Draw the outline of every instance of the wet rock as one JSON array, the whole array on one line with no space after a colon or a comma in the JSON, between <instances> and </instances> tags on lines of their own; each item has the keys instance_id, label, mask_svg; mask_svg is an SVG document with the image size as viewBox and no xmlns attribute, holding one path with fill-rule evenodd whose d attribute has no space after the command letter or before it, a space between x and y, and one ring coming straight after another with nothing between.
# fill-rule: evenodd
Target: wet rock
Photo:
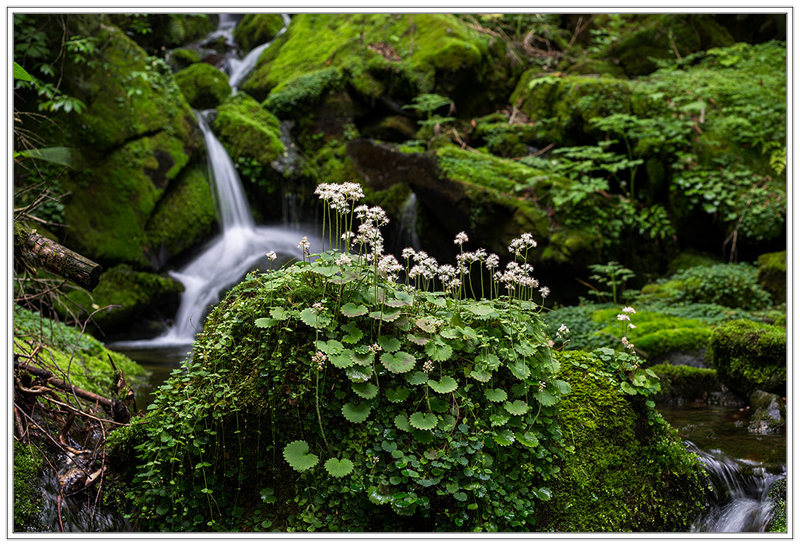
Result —
<instances>
[{"instance_id":1,"label":"wet rock","mask_svg":"<svg viewBox=\"0 0 800 546\"><path fill-rule=\"evenodd\" d=\"M750 405L752 413L748 427L748 431L760 434L777 434L782 432L785 428L785 404L781 397L776 394L772 394L757 390L750 396Z\"/></svg>"}]
</instances>

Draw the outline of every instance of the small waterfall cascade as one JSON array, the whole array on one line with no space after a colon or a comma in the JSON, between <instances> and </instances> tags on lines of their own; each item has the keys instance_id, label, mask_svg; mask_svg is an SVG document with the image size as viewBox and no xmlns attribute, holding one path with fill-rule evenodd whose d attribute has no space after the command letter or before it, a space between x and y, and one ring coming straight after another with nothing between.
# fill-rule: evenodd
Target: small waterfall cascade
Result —
<instances>
[{"instance_id":1,"label":"small waterfall cascade","mask_svg":"<svg viewBox=\"0 0 800 546\"><path fill-rule=\"evenodd\" d=\"M692 524L692 532L732 533L737 532L764 532L772 516L773 504L769 497L769 489L774 482L785 475L771 473L762 466L751 461L734 459L716 450L711 453L704 452L688 441L687 448L697 454L698 458L705 467L711 480L713 490L710 508Z\"/></svg>"},{"instance_id":2,"label":"small waterfall cascade","mask_svg":"<svg viewBox=\"0 0 800 546\"><path fill-rule=\"evenodd\" d=\"M409 246L417 250L421 250L421 245L417 228L418 212L418 201L415 193L412 190L400 210L399 227L404 246Z\"/></svg>"},{"instance_id":3,"label":"small waterfall cascade","mask_svg":"<svg viewBox=\"0 0 800 546\"><path fill-rule=\"evenodd\" d=\"M274 41L278 37L284 33L288 27L291 18L286 14L281 14L284 21L284 26L272 40L258 46L252 50L241 60L233 57L228 59L229 84L234 91L234 93L247 74L254 68L263 51L269 47ZM222 24L222 15L220 21L220 27Z\"/></svg>"}]
</instances>

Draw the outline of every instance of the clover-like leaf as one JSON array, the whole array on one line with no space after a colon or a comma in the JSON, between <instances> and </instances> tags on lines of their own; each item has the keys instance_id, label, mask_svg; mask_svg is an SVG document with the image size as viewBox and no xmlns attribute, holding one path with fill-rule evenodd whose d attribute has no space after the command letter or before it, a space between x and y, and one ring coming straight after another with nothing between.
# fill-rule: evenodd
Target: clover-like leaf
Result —
<instances>
[{"instance_id":1,"label":"clover-like leaf","mask_svg":"<svg viewBox=\"0 0 800 546\"><path fill-rule=\"evenodd\" d=\"M401 345L401 342L395 338L391 338L382 335L378 338L377 342L385 352L393 353L400 349Z\"/></svg>"},{"instance_id":2,"label":"clover-like leaf","mask_svg":"<svg viewBox=\"0 0 800 546\"><path fill-rule=\"evenodd\" d=\"M396 389L391 389L391 388L386 391L386 396L388 400L395 403L399 403L405 401L408 397L410 393L410 390L401 386Z\"/></svg>"},{"instance_id":3,"label":"clover-like leaf","mask_svg":"<svg viewBox=\"0 0 800 546\"><path fill-rule=\"evenodd\" d=\"M400 414L395 416L394 421L395 426L400 430L406 432L411 432L411 427L408 419L405 414Z\"/></svg>"},{"instance_id":4,"label":"clover-like leaf","mask_svg":"<svg viewBox=\"0 0 800 546\"><path fill-rule=\"evenodd\" d=\"M380 358L381 361L387 370L395 374L405 373L411 371L414 367L416 360L414 356L403 351L399 351L396 353L383 353Z\"/></svg>"},{"instance_id":5,"label":"clover-like leaf","mask_svg":"<svg viewBox=\"0 0 800 546\"><path fill-rule=\"evenodd\" d=\"M515 435L511 431L506 429L495 434L493 438L495 442L499 445L504 446L508 446L512 444L515 440Z\"/></svg>"},{"instance_id":6,"label":"clover-like leaf","mask_svg":"<svg viewBox=\"0 0 800 546\"><path fill-rule=\"evenodd\" d=\"M319 460L316 455L309 453L309 446L305 441L299 440L289 444L284 448L283 453L284 458L293 469L299 472L307 470L315 466Z\"/></svg>"},{"instance_id":7,"label":"clover-like leaf","mask_svg":"<svg viewBox=\"0 0 800 546\"><path fill-rule=\"evenodd\" d=\"M443 394L449 393L455 390L458 386L458 384L454 378L448 375L443 375L439 382L429 379L427 383L436 393Z\"/></svg>"},{"instance_id":8,"label":"clover-like leaf","mask_svg":"<svg viewBox=\"0 0 800 546\"><path fill-rule=\"evenodd\" d=\"M378 392L378 388L374 384L370 383L353 383L352 386L352 390L357 394L363 398L367 399L371 399L375 397Z\"/></svg>"},{"instance_id":9,"label":"clover-like leaf","mask_svg":"<svg viewBox=\"0 0 800 546\"><path fill-rule=\"evenodd\" d=\"M270 316L275 319L279 321L286 320L291 316L291 311L287 310L282 307L271 307L270 310Z\"/></svg>"},{"instance_id":10,"label":"clover-like leaf","mask_svg":"<svg viewBox=\"0 0 800 546\"><path fill-rule=\"evenodd\" d=\"M269 328L277 324L279 322L273 318L263 317L255 320L255 324L257 327L264 328Z\"/></svg>"},{"instance_id":11,"label":"clover-like leaf","mask_svg":"<svg viewBox=\"0 0 800 546\"><path fill-rule=\"evenodd\" d=\"M356 406L351 403L345 404L342 408L342 415L349 421L356 424L360 423L366 420L371 410L371 406L365 402Z\"/></svg>"},{"instance_id":12,"label":"clover-like leaf","mask_svg":"<svg viewBox=\"0 0 800 546\"><path fill-rule=\"evenodd\" d=\"M318 329L326 327L330 322L330 318L311 307L308 307L301 311L300 318L304 323L313 328Z\"/></svg>"},{"instance_id":13,"label":"clover-like leaf","mask_svg":"<svg viewBox=\"0 0 800 546\"><path fill-rule=\"evenodd\" d=\"M365 306L360 304L356 304L352 302L349 302L341 307L341 313L348 317L355 317L360 316L365 314L369 311Z\"/></svg>"},{"instance_id":14,"label":"clover-like leaf","mask_svg":"<svg viewBox=\"0 0 800 546\"><path fill-rule=\"evenodd\" d=\"M420 412L415 412L410 416L409 421L410 425L419 430L429 430L434 429L438 421L437 416L431 413L424 414Z\"/></svg>"},{"instance_id":15,"label":"clover-like leaf","mask_svg":"<svg viewBox=\"0 0 800 546\"><path fill-rule=\"evenodd\" d=\"M520 415L524 415L528 410L528 406L526 402L522 400L515 400L514 402L508 401L505 402L504 407L510 414L519 416Z\"/></svg>"},{"instance_id":16,"label":"clover-like leaf","mask_svg":"<svg viewBox=\"0 0 800 546\"><path fill-rule=\"evenodd\" d=\"M535 434L529 431L524 433L518 432L515 434L517 440L524 446L533 448L539 446L539 441Z\"/></svg>"},{"instance_id":17,"label":"clover-like leaf","mask_svg":"<svg viewBox=\"0 0 800 546\"><path fill-rule=\"evenodd\" d=\"M353 462L346 458L339 459L333 458L329 458L324 465L325 468L331 476L338 478L344 477L352 472L354 467Z\"/></svg>"},{"instance_id":18,"label":"clover-like leaf","mask_svg":"<svg viewBox=\"0 0 800 546\"><path fill-rule=\"evenodd\" d=\"M357 326L354 322L349 322L346 324L341 326L340 328L348 334L341 338L343 342L353 344L357 343L363 336L363 332Z\"/></svg>"},{"instance_id":19,"label":"clover-like leaf","mask_svg":"<svg viewBox=\"0 0 800 546\"><path fill-rule=\"evenodd\" d=\"M270 504L276 502L278 498L274 494L273 488L265 488L260 491L260 495L263 502Z\"/></svg>"},{"instance_id":20,"label":"clover-like leaf","mask_svg":"<svg viewBox=\"0 0 800 546\"><path fill-rule=\"evenodd\" d=\"M484 392L487 399L493 402L499 403L507 400L507 394L504 390L499 388L495 389L488 388Z\"/></svg>"}]
</instances>

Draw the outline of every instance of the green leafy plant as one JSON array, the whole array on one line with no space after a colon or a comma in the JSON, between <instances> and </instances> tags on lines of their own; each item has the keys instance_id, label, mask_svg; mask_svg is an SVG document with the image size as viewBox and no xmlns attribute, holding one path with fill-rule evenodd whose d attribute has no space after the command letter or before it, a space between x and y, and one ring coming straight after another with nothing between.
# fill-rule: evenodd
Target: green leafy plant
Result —
<instances>
[{"instance_id":1,"label":"green leafy plant","mask_svg":"<svg viewBox=\"0 0 800 546\"><path fill-rule=\"evenodd\" d=\"M610 288L612 292L608 292L591 289L589 293L603 299L610 296L612 303L618 304L618 289L629 279L634 277L636 273L614 261L605 264L596 264L589 266L589 269L595 273L589 279L597 280Z\"/></svg>"}]
</instances>

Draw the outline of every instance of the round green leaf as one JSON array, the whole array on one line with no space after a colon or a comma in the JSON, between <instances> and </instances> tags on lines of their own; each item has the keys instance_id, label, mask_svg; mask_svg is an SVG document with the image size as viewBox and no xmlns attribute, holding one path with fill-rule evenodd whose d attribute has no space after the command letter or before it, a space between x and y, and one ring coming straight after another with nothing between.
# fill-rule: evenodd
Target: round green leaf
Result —
<instances>
[{"instance_id":1,"label":"round green leaf","mask_svg":"<svg viewBox=\"0 0 800 546\"><path fill-rule=\"evenodd\" d=\"M401 386L396 389L388 389L386 392L386 396L389 401L396 403L403 402L410 395L410 390L406 388Z\"/></svg>"},{"instance_id":2,"label":"round green leaf","mask_svg":"<svg viewBox=\"0 0 800 546\"><path fill-rule=\"evenodd\" d=\"M386 369L391 372L397 374L409 372L414 368L415 362L415 357L412 355L403 351L392 354L388 353L383 353L380 358L381 361Z\"/></svg>"},{"instance_id":3,"label":"round green leaf","mask_svg":"<svg viewBox=\"0 0 800 546\"><path fill-rule=\"evenodd\" d=\"M351 403L348 403L343 406L342 411L343 416L350 422L358 424L366 420L370 413L371 407L368 403L365 402L356 406Z\"/></svg>"},{"instance_id":4,"label":"round green leaf","mask_svg":"<svg viewBox=\"0 0 800 546\"><path fill-rule=\"evenodd\" d=\"M492 377L492 374L484 367L474 369L470 372L470 376L480 382L485 383L489 381Z\"/></svg>"},{"instance_id":5,"label":"round green leaf","mask_svg":"<svg viewBox=\"0 0 800 546\"><path fill-rule=\"evenodd\" d=\"M429 444L433 442L435 438L434 434L428 430L414 430L412 433L414 439L421 443L425 444Z\"/></svg>"},{"instance_id":6,"label":"round green leaf","mask_svg":"<svg viewBox=\"0 0 800 546\"><path fill-rule=\"evenodd\" d=\"M408 383L412 385L421 385L426 383L428 379L428 375L421 371L417 370L412 373L406 374L405 378Z\"/></svg>"},{"instance_id":7,"label":"round green leaf","mask_svg":"<svg viewBox=\"0 0 800 546\"><path fill-rule=\"evenodd\" d=\"M485 389L485 395L488 400L498 403L507 400L507 394L504 390L499 388L495 389Z\"/></svg>"},{"instance_id":8,"label":"round green leaf","mask_svg":"<svg viewBox=\"0 0 800 546\"><path fill-rule=\"evenodd\" d=\"M361 366L370 366L374 360L374 353L368 352L364 354L360 354L356 352L352 352L351 358L356 365Z\"/></svg>"},{"instance_id":9,"label":"round green leaf","mask_svg":"<svg viewBox=\"0 0 800 546\"><path fill-rule=\"evenodd\" d=\"M284 458L293 469L299 472L307 470L313 467L318 463L318 456L309 453L309 445L304 441L296 441L289 444L284 448L283 453Z\"/></svg>"},{"instance_id":10,"label":"round green leaf","mask_svg":"<svg viewBox=\"0 0 800 546\"><path fill-rule=\"evenodd\" d=\"M329 354L329 359L332 365L340 369L346 369L351 367L355 365L355 362L353 358L354 353L351 349L347 349L338 354Z\"/></svg>"},{"instance_id":11,"label":"round green leaf","mask_svg":"<svg viewBox=\"0 0 800 546\"><path fill-rule=\"evenodd\" d=\"M370 383L353 383L352 386L352 390L357 394L363 398L367 399L371 399L375 397L378 392L378 388L374 384Z\"/></svg>"},{"instance_id":12,"label":"round green leaf","mask_svg":"<svg viewBox=\"0 0 800 546\"><path fill-rule=\"evenodd\" d=\"M272 318L264 317L262 318L256 319L255 324L257 327L264 328L269 328L273 326L279 322Z\"/></svg>"},{"instance_id":13,"label":"round green leaf","mask_svg":"<svg viewBox=\"0 0 800 546\"><path fill-rule=\"evenodd\" d=\"M535 434L529 431L525 433L517 432L516 435L516 439L524 446L533 448L539 446L539 441Z\"/></svg>"},{"instance_id":14,"label":"round green leaf","mask_svg":"<svg viewBox=\"0 0 800 546\"><path fill-rule=\"evenodd\" d=\"M372 377L373 371L371 367L365 366L357 366L357 365L350 368L347 368L345 372L347 376L352 382L357 383L362 383L368 381Z\"/></svg>"},{"instance_id":15,"label":"round green leaf","mask_svg":"<svg viewBox=\"0 0 800 546\"><path fill-rule=\"evenodd\" d=\"M439 362L448 360L452 355L453 351L452 347L437 337L432 343L428 343L425 347L425 353L433 360Z\"/></svg>"},{"instance_id":16,"label":"round green leaf","mask_svg":"<svg viewBox=\"0 0 800 546\"><path fill-rule=\"evenodd\" d=\"M354 467L353 463L347 458L338 459L334 458L329 458L324 465L325 468L331 476L338 478L344 477L352 472Z\"/></svg>"},{"instance_id":17,"label":"round green leaf","mask_svg":"<svg viewBox=\"0 0 800 546\"><path fill-rule=\"evenodd\" d=\"M357 326L354 322L350 322L340 327L340 328L348 334L342 337L342 342L354 344L358 342L363 337L363 333Z\"/></svg>"},{"instance_id":18,"label":"round green leaf","mask_svg":"<svg viewBox=\"0 0 800 546\"><path fill-rule=\"evenodd\" d=\"M507 365L512 374L518 379L523 380L527 379L530 375L530 370L524 360L519 359Z\"/></svg>"},{"instance_id":19,"label":"round green leaf","mask_svg":"<svg viewBox=\"0 0 800 546\"><path fill-rule=\"evenodd\" d=\"M556 397L546 390L542 390L533 394L533 396L541 405L546 407L555 405L558 400Z\"/></svg>"},{"instance_id":20,"label":"round green leaf","mask_svg":"<svg viewBox=\"0 0 800 546\"><path fill-rule=\"evenodd\" d=\"M395 426L400 430L406 432L411 432L410 424L406 415L404 414L400 414L395 416L394 421Z\"/></svg>"},{"instance_id":21,"label":"round green leaf","mask_svg":"<svg viewBox=\"0 0 800 546\"><path fill-rule=\"evenodd\" d=\"M518 415L523 415L528 412L528 407L527 403L522 400L517 400L512 403L511 401L505 401L504 407L510 414L520 416Z\"/></svg>"},{"instance_id":22,"label":"round green leaf","mask_svg":"<svg viewBox=\"0 0 800 546\"><path fill-rule=\"evenodd\" d=\"M300 312L300 318L304 323L313 328L318 329L324 328L326 326L330 323L330 318L322 314L313 308L309 307Z\"/></svg>"},{"instance_id":23,"label":"round green leaf","mask_svg":"<svg viewBox=\"0 0 800 546\"><path fill-rule=\"evenodd\" d=\"M378 338L377 342L384 351L389 353L393 353L399 350L401 346L401 342L395 338L389 338L383 335Z\"/></svg>"},{"instance_id":24,"label":"round green leaf","mask_svg":"<svg viewBox=\"0 0 800 546\"><path fill-rule=\"evenodd\" d=\"M422 346L426 345L431 339L430 337L411 335L406 336L409 341L417 345Z\"/></svg>"},{"instance_id":25,"label":"round green leaf","mask_svg":"<svg viewBox=\"0 0 800 546\"><path fill-rule=\"evenodd\" d=\"M439 382L429 379L427 383L436 393L443 394L453 392L458 386L458 385L455 379L448 375L444 375Z\"/></svg>"},{"instance_id":26,"label":"round green leaf","mask_svg":"<svg viewBox=\"0 0 800 546\"><path fill-rule=\"evenodd\" d=\"M508 429L501 431L494 435L494 440L498 445L505 446L510 446L515 440L515 435Z\"/></svg>"},{"instance_id":27,"label":"round green leaf","mask_svg":"<svg viewBox=\"0 0 800 546\"><path fill-rule=\"evenodd\" d=\"M279 321L284 320L290 317L291 313L285 309L281 307L272 307L270 310L271 317Z\"/></svg>"},{"instance_id":28,"label":"round green leaf","mask_svg":"<svg viewBox=\"0 0 800 546\"><path fill-rule=\"evenodd\" d=\"M437 416L431 413L427 414L424 414L420 412L414 412L409 419L410 425L419 430L429 430L434 429L438 421Z\"/></svg>"},{"instance_id":29,"label":"round green leaf","mask_svg":"<svg viewBox=\"0 0 800 546\"><path fill-rule=\"evenodd\" d=\"M354 317L363 315L367 313L368 309L364 305L356 304L352 302L349 302L341 307L341 313L346 316L350 317Z\"/></svg>"},{"instance_id":30,"label":"round green leaf","mask_svg":"<svg viewBox=\"0 0 800 546\"><path fill-rule=\"evenodd\" d=\"M495 413L489 416L490 420L493 427L501 426L507 423L510 418L510 415L502 409Z\"/></svg>"},{"instance_id":31,"label":"round green leaf","mask_svg":"<svg viewBox=\"0 0 800 546\"><path fill-rule=\"evenodd\" d=\"M401 315L401 310L397 310L393 312L379 311L374 311L369 314L370 318L387 322L392 322L398 319Z\"/></svg>"}]
</instances>

